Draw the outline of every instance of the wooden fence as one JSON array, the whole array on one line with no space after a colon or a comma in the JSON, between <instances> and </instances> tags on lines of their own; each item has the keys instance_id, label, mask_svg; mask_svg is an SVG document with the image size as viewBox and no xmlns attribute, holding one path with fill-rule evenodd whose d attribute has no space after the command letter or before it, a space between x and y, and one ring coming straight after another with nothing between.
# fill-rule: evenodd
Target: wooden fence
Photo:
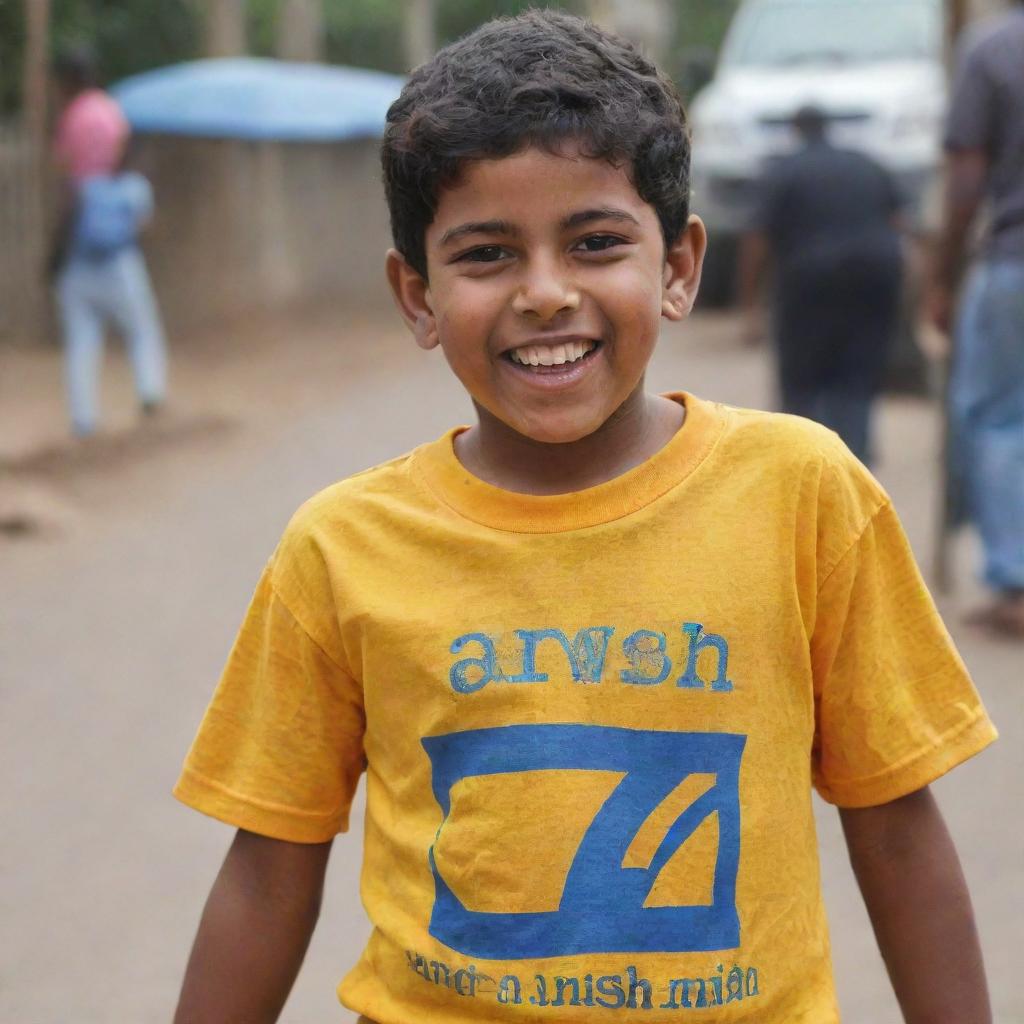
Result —
<instances>
[{"instance_id":1,"label":"wooden fence","mask_svg":"<svg viewBox=\"0 0 1024 1024\"><path fill-rule=\"evenodd\" d=\"M382 262L390 239L375 140L330 144L275 144L149 137L140 142L137 163L153 184L157 203L156 217L145 242L151 271L170 332L189 330L256 312L276 312L305 303L329 300L361 308L387 301Z\"/></svg>"},{"instance_id":2,"label":"wooden fence","mask_svg":"<svg viewBox=\"0 0 1024 1024\"><path fill-rule=\"evenodd\" d=\"M0 125L0 338L41 336L49 325L47 288L44 275L44 265L48 234L46 223L46 171L26 132L18 128Z\"/></svg>"},{"instance_id":3,"label":"wooden fence","mask_svg":"<svg viewBox=\"0 0 1024 1024\"><path fill-rule=\"evenodd\" d=\"M272 313L314 302L333 301L361 309L387 302L382 260L390 240L375 139L335 144L286 144L143 137L136 140L131 161L153 182L157 215L143 242L158 298L170 337L260 312ZM15 336L40 339L53 336L52 305L43 273L48 233L46 227L47 204L53 194L25 136L10 129L0 136L0 340Z\"/></svg>"}]
</instances>

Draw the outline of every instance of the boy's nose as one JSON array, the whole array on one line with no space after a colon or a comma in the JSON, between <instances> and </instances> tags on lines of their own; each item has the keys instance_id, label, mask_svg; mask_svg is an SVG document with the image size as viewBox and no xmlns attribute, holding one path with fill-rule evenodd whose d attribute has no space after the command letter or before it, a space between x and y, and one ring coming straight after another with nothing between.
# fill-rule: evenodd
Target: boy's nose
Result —
<instances>
[{"instance_id":1,"label":"boy's nose","mask_svg":"<svg viewBox=\"0 0 1024 1024\"><path fill-rule=\"evenodd\" d=\"M531 319L550 320L563 313L572 312L579 308L580 302L579 292L568 278L560 274L549 265L545 267L538 267L531 273L525 276L519 287L513 300L513 309L517 314Z\"/></svg>"}]
</instances>

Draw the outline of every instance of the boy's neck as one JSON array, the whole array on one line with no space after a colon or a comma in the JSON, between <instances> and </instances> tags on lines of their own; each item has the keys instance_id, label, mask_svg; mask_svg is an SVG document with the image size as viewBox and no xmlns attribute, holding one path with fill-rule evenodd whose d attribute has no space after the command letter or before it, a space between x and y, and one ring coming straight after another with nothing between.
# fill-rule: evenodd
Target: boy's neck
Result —
<instances>
[{"instance_id":1,"label":"boy's neck","mask_svg":"<svg viewBox=\"0 0 1024 1024\"><path fill-rule=\"evenodd\" d=\"M680 403L645 392L641 385L597 431L575 442L554 444L537 441L516 432L478 406L478 425L456 436L455 450L460 462L474 475L492 485L512 492L533 495L555 495L583 490L607 482L640 465L663 448L682 425L686 412Z\"/></svg>"}]
</instances>

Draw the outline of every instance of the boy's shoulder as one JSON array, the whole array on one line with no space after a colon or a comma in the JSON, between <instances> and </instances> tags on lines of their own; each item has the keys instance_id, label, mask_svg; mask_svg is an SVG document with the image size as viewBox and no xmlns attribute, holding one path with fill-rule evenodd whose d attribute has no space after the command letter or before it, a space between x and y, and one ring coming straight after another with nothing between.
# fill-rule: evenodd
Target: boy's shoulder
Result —
<instances>
[{"instance_id":1,"label":"boy's shoulder","mask_svg":"<svg viewBox=\"0 0 1024 1024\"><path fill-rule=\"evenodd\" d=\"M385 503L393 503L396 498L414 487L411 478L411 465L419 448L356 472L329 485L313 495L301 504L290 519L286 533L308 534L358 520L373 508Z\"/></svg>"},{"instance_id":2,"label":"boy's shoulder","mask_svg":"<svg viewBox=\"0 0 1024 1024\"><path fill-rule=\"evenodd\" d=\"M795 415L715 403L726 424L726 438L737 451L734 456L755 460L768 470L789 471L810 466L871 478L870 473L851 452L836 432L820 423Z\"/></svg>"},{"instance_id":3,"label":"boy's shoulder","mask_svg":"<svg viewBox=\"0 0 1024 1024\"><path fill-rule=\"evenodd\" d=\"M888 499L885 491L832 430L801 417L686 398L711 408L721 427L706 464L719 481L732 481L744 490L752 488L763 494L790 495L806 511L815 505L818 517L844 520L847 531L858 531ZM302 549L344 546L348 539L365 541L371 532L386 524L399 527L411 517L422 524L424 514L437 509L437 502L415 466L424 453L451 442L448 434L399 456L353 474L321 490L303 503L289 520L281 547L294 553Z\"/></svg>"},{"instance_id":4,"label":"boy's shoulder","mask_svg":"<svg viewBox=\"0 0 1024 1024\"><path fill-rule=\"evenodd\" d=\"M820 529L851 539L862 531L879 510L890 503L889 495L867 467L856 458L838 435L827 427L800 416L727 406L719 406L727 424L716 470L752 481L768 501L772 493L785 501L788 496L800 517L812 516Z\"/></svg>"},{"instance_id":5,"label":"boy's shoulder","mask_svg":"<svg viewBox=\"0 0 1024 1024\"><path fill-rule=\"evenodd\" d=\"M420 501L409 469L416 450L353 474L326 487L302 503L290 518L269 563L269 577L275 590L284 597L294 615L305 609L320 607L325 595L332 593L334 569L349 570L359 561L376 558L395 536L395 528L407 521L402 510Z\"/></svg>"}]
</instances>

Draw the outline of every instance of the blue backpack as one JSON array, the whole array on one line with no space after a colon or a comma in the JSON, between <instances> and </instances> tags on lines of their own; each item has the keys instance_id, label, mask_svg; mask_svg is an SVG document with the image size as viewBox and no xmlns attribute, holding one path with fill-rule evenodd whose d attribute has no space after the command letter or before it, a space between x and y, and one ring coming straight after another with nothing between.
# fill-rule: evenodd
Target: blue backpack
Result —
<instances>
[{"instance_id":1,"label":"blue backpack","mask_svg":"<svg viewBox=\"0 0 1024 1024\"><path fill-rule=\"evenodd\" d=\"M151 207L151 193L148 181L136 172L109 176L96 176L85 179L80 186L73 247L75 252L89 258L105 258L135 244L143 221L149 214Z\"/></svg>"}]
</instances>

